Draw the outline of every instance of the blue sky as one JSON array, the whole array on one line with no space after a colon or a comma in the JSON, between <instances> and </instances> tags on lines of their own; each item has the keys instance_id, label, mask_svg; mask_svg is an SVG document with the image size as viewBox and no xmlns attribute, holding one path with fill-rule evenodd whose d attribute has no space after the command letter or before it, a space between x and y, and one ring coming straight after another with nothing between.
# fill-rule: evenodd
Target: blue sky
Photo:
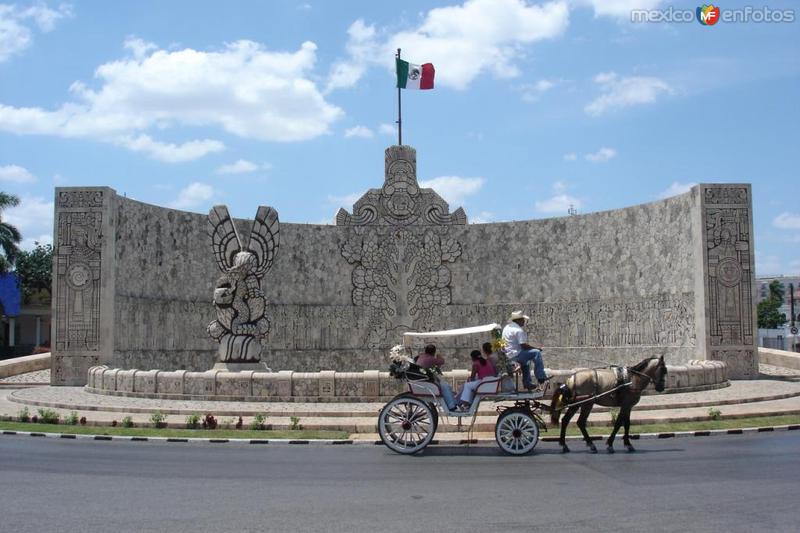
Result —
<instances>
[{"instance_id":1,"label":"blue sky","mask_svg":"<svg viewBox=\"0 0 800 533\"><path fill-rule=\"evenodd\" d=\"M699 5L653 0L571 0L540 2L517 0L472 0L464 2L308 2L98 1L0 4L0 189L19 195L24 203L4 215L24 232L26 246L51 239L53 186L107 185L137 200L204 213L214 203L227 203L236 216L250 218L259 204L273 205L286 222L331 223L338 207L348 207L366 189L382 185L384 147L396 143L393 50L399 46L408 61L435 63L436 89L403 92L404 142L418 149L418 177L477 222L566 216L570 204L582 213L618 208L656 200L701 182L745 182L753 184L757 275L800 273L800 205L797 200L800 145L800 23L633 23L630 9L694 9ZM769 9L800 12L793 2L768 2ZM748 5L724 3L722 11Z\"/></svg>"}]
</instances>

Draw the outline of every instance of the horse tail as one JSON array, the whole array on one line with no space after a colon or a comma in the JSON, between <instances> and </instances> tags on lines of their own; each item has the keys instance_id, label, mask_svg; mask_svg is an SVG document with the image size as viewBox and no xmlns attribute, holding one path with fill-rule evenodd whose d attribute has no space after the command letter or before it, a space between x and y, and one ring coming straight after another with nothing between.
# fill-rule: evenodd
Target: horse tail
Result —
<instances>
[{"instance_id":1,"label":"horse tail","mask_svg":"<svg viewBox=\"0 0 800 533\"><path fill-rule=\"evenodd\" d=\"M561 410L565 402L565 398L564 391L565 385L560 385L562 386L557 387L552 397L551 406L551 423L554 425L558 424L560 416Z\"/></svg>"}]
</instances>

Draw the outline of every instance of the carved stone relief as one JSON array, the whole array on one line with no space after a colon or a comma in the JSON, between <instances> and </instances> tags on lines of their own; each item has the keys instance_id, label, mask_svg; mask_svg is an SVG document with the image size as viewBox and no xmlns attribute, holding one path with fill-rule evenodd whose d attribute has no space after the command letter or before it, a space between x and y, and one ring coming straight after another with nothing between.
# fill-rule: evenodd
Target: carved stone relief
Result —
<instances>
[{"instance_id":1,"label":"carved stone relief","mask_svg":"<svg viewBox=\"0 0 800 533\"><path fill-rule=\"evenodd\" d=\"M757 377L757 363L755 355L755 327L753 323L752 248L749 190L744 187L709 187L704 190L705 208L703 214L707 260L706 289L710 359L726 361L732 371L731 376L742 378Z\"/></svg>"},{"instance_id":2,"label":"carved stone relief","mask_svg":"<svg viewBox=\"0 0 800 533\"><path fill-rule=\"evenodd\" d=\"M55 259L56 265L55 346L58 351L97 351L99 347L100 300L102 231L102 212L91 212L63 211L58 214L57 241ZM102 204L102 191L86 196L60 194L59 202L61 206L81 207L77 199L92 200L86 204L94 205L95 199Z\"/></svg>"},{"instance_id":3,"label":"carved stone relief","mask_svg":"<svg viewBox=\"0 0 800 533\"><path fill-rule=\"evenodd\" d=\"M208 218L209 235L217 264L223 273L216 284L213 296L216 318L208 325L207 330L212 339L219 342L218 359L219 363L256 363L260 361L264 341L269 333L270 323L265 314L266 301L261 286L261 280L272 265L279 243L279 224L277 211L269 207L262 206L258 209L251 232L246 241L242 241L225 206L216 206L210 210Z\"/></svg>"},{"instance_id":4,"label":"carved stone relief","mask_svg":"<svg viewBox=\"0 0 800 533\"><path fill-rule=\"evenodd\" d=\"M417 182L415 149L407 146L394 146L387 149L385 155L385 181L382 189L371 189L354 204L353 215L341 208L337 215L337 226L356 226L351 238L342 245L341 254L354 268L352 272L352 303L369 308L368 334L365 341L368 347L385 347L404 331L411 329L430 329L434 315L440 314L451 301L451 272L447 265L456 261L462 253L462 245L448 236L447 225L466 225L466 215L461 207L451 214L447 203L432 190L420 188Z\"/></svg>"}]
</instances>

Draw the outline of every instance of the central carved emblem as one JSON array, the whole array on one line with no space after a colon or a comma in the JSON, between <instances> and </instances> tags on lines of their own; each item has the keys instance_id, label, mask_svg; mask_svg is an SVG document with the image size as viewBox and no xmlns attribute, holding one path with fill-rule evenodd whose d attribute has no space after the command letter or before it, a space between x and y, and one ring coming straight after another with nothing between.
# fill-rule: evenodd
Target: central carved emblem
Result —
<instances>
[{"instance_id":1,"label":"central carved emblem","mask_svg":"<svg viewBox=\"0 0 800 533\"><path fill-rule=\"evenodd\" d=\"M261 286L261 280L272 265L279 243L279 223L277 211L270 207L259 206L250 234L244 243L240 238L234 223L229 214L226 206L214 206L208 214L208 229L216 261L223 274L217 281L214 291L213 300L217 318L208 325L207 330L211 338L219 342L218 359L219 363L259 363L264 340L269 332L271 324L265 314L266 301Z\"/></svg>"}]
</instances>

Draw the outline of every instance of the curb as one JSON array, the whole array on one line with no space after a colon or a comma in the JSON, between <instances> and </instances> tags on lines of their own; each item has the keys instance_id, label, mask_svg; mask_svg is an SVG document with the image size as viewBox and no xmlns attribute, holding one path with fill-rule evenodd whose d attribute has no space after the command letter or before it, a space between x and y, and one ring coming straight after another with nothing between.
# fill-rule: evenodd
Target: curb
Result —
<instances>
[{"instance_id":1,"label":"curb","mask_svg":"<svg viewBox=\"0 0 800 533\"><path fill-rule=\"evenodd\" d=\"M337 439L253 439L219 438L167 437L121 436L82 434L54 433L1 430L0 435L7 436L23 436L66 439L73 440L186 443L274 445L383 445L381 440ZM800 425L772 426L714 430L707 430L661 433L643 433L630 435L632 440L641 440L698 437L707 437L725 435L737 435L800 430ZM493 444L495 439L466 439L447 441L433 439L430 445L455 446L467 446L477 444ZM557 442L559 437L541 437L541 442ZM565 438L569 441L583 441L582 436L572 436ZM608 435L593 436L592 440L604 440Z\"/></svg>"}]
</instances>

